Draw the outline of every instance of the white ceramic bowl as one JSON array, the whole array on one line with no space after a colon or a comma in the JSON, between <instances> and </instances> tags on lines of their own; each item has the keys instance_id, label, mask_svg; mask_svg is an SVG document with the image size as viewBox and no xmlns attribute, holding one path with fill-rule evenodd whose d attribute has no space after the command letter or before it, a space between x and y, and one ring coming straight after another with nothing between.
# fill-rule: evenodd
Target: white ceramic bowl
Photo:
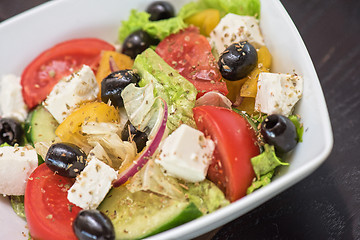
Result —
<instances>
[{"instance_id":1,"label":"white ceramic bowl","mask_svg":"<svg viewBox=\"0 0 360 240\"><path fill-rule=\"evenodd\" d=\"M210 231L244 214L293 185L313 172L326 158L332 149L333 139L329 117L321 88L314 67L304 44L296 28L279 0L262 0L261 15L261 28L267 45L273 57L273 71L278 72L291 73L295 72L304 77L304 91L303 98L296 107L296 113L301 114L305 129L303 140L297 147L290 157L290 166L282 168L279 174L271 184L213 213L152 237L150 239L187 239L195 237ZM131 8L143 10L150 1L144 0L121 1L117 0L57 0L34 8L0 24L0 75L11 73L20 75L25 66L42 51L64 40L81 37L98 37L113 43L116 41L118 28L122 20L127 19ZM26 222L15 215L11 208L7 199L0 197L0 239L27 239ZM171 0L178 10L184 1Z\"/></svg>"}]
</instances>

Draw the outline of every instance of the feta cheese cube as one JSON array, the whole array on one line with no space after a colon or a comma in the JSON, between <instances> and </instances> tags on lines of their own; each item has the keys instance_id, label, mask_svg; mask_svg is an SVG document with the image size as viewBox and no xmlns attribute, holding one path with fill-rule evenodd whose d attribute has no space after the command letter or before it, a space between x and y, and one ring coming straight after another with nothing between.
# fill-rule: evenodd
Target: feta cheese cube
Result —
<instances>
[{"instance_id":1,"label":"feta cheese cube","mask_svg":"<svg viewBox=\"0 0 360 240\"><path fill-rule=\"evenodd\" d=\"M210 139L206 138L202 132L188 126L188 125L183 124L171 134L165 139L159 155L155 161L162 166L164 170L168 175L183 179L190 182L198 182L205 179L207 171L212 159L212 154L216 144Z\"/></svg>"},{"instance_id":2,"label":"feta cheese cube","mask_svg":"<svg viewBox=\"0 0 360 240\"><path fill-rule=\"evenodd\" d=\"M0 194L9 195L24 195L25 191L26 183L28 178L33 171L38 165L38 157L35 149L29 146L21 147L17 147L5 146L0 148Z\"/></svg>"},{"instance_id":3,"label":"feta cheese cube","mask_svg":"<svg viewBox=\"0 0 360 240\"><path fill-rule=\"evenodd\" d=\"M22 88L20 82L20 78L12 74L7 74L9 75L5 75L1 78L0 85L0 96L2 96L0 103L0 115L4 118L12 118L17 120L21 122L24 122L27 116L28 110L27 106L24 102L22 94Z\"/></svg>"},{"instance_id":4,"label":"feta cheese cube","mask_svg":"<svg viewBox=\"0 0 360 240\"><path fill-rule=\"evenodd\" d=\"M261 112L268 114L281 114L285 116L289 116L292 112L294 106L297 102L302 97L303 87L303 79L301 76L295 75L276 73L270 73L262 72L259 76L257 87L258 88L256 97L255 102L255 110Z\"/></svg>"},{"instance_id":5,"label":"feta cheese cube","mask_svg":"<svg viewBox=\"0 0 360 240\"><path fill-rule=\"evenodd\" d=\"M74 204L84 209L96 209L105 197L112 185L112 181L117 178L117 172L112 168L103 162L97 159L96 157L89 155L89 162L82 172L77 177L75 182L68 192L68 200Z\"/></svg>"},{"instance_id":6,"label":"feta cheese cube","mask_svg":"<svg viewBox=\"0 0 360 240\"><path fill-rule=\"evenodd\" d=\"M83 65L80 71L74 73L58 82L50 93L47 98L44 102L44 106L53 116L60 124L81 102L87 101L91 101L96 99L99 91L99 88L95 76L93 72L89 66Z\"/></svg>"},{"instance_id":7,"label":"feta cheese cube","mask_svg":"<svg viewBox=\"0 0 360 240\"><path fill-rule=\"evenodd\" d=\"M256 48L259 48L264 45L264 41L260 31L259 22L255 17L251 16L242 16L230 13L221 19L219 23L213 30L210 34L210 45L216 50L219 55L229 46L233 43L243 41L247 41L251 44Z\"/></svg>"}]
</instances>

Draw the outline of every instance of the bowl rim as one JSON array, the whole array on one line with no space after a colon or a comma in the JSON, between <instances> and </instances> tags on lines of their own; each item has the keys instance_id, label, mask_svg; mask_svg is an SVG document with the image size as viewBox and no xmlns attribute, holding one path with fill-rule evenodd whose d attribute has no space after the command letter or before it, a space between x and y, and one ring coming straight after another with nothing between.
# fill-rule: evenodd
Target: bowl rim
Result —
<instances>
[{"instance_id":1,"label":"bowl rim","mask_svg":"<svg viewBox=\"0 0 360 240\"><path fill-rule=\"evenodd\" d=\"M313 64L305 45L295 25L284 7L279 0L261 0L262 7L265 1L269 4L273 4L281 12L281 16L286 22L297 37L298 43L305 51L303 56L310 67L310 74L314 80L312 81L315 86L319 88L319 94L317 100L320 106L320 114L323 121L322 123L324 135L324 142L323 147L318 155L306 164L296 169L290 174L284 174L280 179L276 179L266 186L254 192L250 195L244 197L233 203L210 214L206 215L177 227L158 234L147 239L171 239L176 236L180 237L193 238L210 231L236 218L257 207L266 201L308 176L324 162L331 152L334 142L330 119L322 89ZM75 0L60 0L56 1L50 1L25 11L0 23L0 32L18 21L24 21L28 17L42 12L49 8L57 7L60 4L73 2ZM267 196L265 200L263 196Z\"/></svg>"}]
</instances>

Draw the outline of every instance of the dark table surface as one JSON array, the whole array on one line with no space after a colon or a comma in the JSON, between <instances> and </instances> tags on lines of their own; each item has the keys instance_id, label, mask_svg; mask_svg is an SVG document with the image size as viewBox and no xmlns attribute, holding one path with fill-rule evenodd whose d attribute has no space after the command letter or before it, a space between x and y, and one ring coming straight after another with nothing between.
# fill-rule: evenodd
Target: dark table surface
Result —
<instances>
[{"instance_id":1,"label":"dark table surface","mask_svg":"<svg viewBox=\"0 0 360 240\"><path fill-rule=\"evenodd\" d=\"M236 239L360 239L360 113L360 0L281 0L298 29L309 51L322 86L328 107L334 134L334 146L331 154L322 166L307 178L254 210L222 227L213 238L213 240ZM4 20L32 7L47 1L45 0L0 0L0 21Z\"/></svg>"}]
</instances>

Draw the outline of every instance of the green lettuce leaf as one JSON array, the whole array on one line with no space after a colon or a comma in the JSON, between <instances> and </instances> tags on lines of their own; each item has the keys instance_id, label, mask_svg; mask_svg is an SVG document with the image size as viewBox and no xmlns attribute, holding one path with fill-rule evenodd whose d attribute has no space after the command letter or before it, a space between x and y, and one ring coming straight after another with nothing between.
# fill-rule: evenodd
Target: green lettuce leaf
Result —
<instances>
[{"instance_id":1,"label":"green lettuce leaf","mask_svg":"<svg viewBox=\"0 0 360 240\"><path fill-rule=\"evenodd\" d=\"M258 189L269 184L270 183L272 178L274 174L274 170L273 170L260 177L260 179L253 181L251 186L247 189L247 194L249 194Z\"/></svg>"},{"instance_id":2,"label":"green lettuce leaf","mask_svg":"<svg viewBox=\"0 0 360 240\"><path fill-rule=\"evenodd\" d=\"M260 15L260 0L203 0L198 1L189 3L183 6L179 12L178 16L185 18L190 16L196 13L196 12L211 8L219 10L221 17L225 16L228 13L232 13L240 15L245 15L254 16L258 18Z\"/></svg>"},{"instance_id":3,"label":"green lettuce leaf","mask_svg":"<svg viewBox=\"0 0 360 240\"><path fill-rule=\"evenodd\" d=\"M276 157L274 146L271 146L265 143L264 148L264 152L259 155L250 159L253 166L254 171L257 178L258 180L262 176L272 171L277 167L283 165L290 165L287 163L282 162L277 156Z\"/></svg>"},{"instance_id":4,"label":"green lettuce leaf","mask_svg":"<svg viewBox=\"0 0 360 240\"><path fill-rule=\"evenodd\" d=\"M288 118L292 121L296 128L298 138L298 142L302 142L303 141L302 139L304 130L303 125L304 124L300 123L300 117L299 117L296 115L290 115Z\"/></svg>"},{"instance_id":5,"label":"green lettuce leaf","mask_svg":"<svg viewBox=\"0 0 360 240\"><path fill-rule=\"evenodd\" d=\"M183 6L180 10L178 14L178 18L179 17L183 19L184 19L191 16L192 15L202 10L203 10L207 9L200 5L200 2L190 2L190 3L183 5Z\"/></svg>"},{"instance_id":6,"label":"green lettuce leaf","mask_svg":"<svg viewBox=\"0 0 360 240\"><path fill-rule=\"evenodd\" d=\"M24 205L24 196L22 195L18 196L10 196L11 205L13 209L16 214L24 219L26 218L25 214Z\"/></svg>"},{"instance_id":7,"label":"green lettuce leaf","mask_svg":"<svg viewBox=\"0 0 360 240\"><path fill-rule=\"evenodd\" d=\"M152 36L158 39L162 40L166 37L171 34L176 33L183 29L187 27L187 24L184 23L183 19L178 17L174 17L174 18L167 19L156 21L151 21L144 25L143 30L150 34Z\"/></svg>"},{"instance_id":8,"label":"green lettuce leaf","mask_svg":"<svg viewBox=\"0 0 360 240\"><path fill-rule=\"evenodd\" d=\"M126 37L132 33L138 30L142 29L143 25L148 22L149 22L149 16L151 15L146 12L140 12L136 10L131 10L130 16L129 16L128 20L124 21L123 20L120 29L119 27L118 35L120 42L123 42Z\"/></svg>"},{"instance_id":9,"label":"green lettuce leaf","mask_svg":"<svg viewBox=\"0 0 360 240\"><path fill-rule=\"evenodd\" d=\"M273 176L277 167L283 165L290 165L287 163L282 162L277 156L276 157L274 146L273 146L266 144L264 146L264 151L259 155L250 159L256 176L256 179L252 182L251 186L247 189L247 194L249 194L258 189L270 183Z\"/></svg>"},{"instance_id":10,"label":"green lettuce leaf","mask_svg":"<svg viewBox=\"0 0 360 240\"><path fill-rule=\"evenodd\" d=\"M8 147L6 146L13 147L11 145L6 142L4 142L4 143L0 145L0 147Z\"/></svg>"},{"instance_id":11,"label":"green lettuce leaf","mask_svg":"<svg viewBox=\"0 0 360 240\"><path fill-rule=\"evenodd\" d=\"M145 31L153 37L161 40L173 33L176 33L187 26L184 22L182 18L178 17L173 17L173 18L156 21L149 21L150 14L146 12L140 12L136 10L132 10L130 14L129 19L125 21L122 21L122 25L119 29L118 36L120 42L123 42L127 36L136 31L141 29Z\"/></svg>"},{"instance_id":12,"label":"green lettuce leaf","mask_svg":"<svg viewBox=\"0 0 360 240\"><path fill-rule=\"evenodd\" d=\"M122 141L119 134L122 130L122 126L116 123L102 122L85 122L81 128L81 132L86 135L88 144L90 145L91 152L95 157L104 162L110 166L115 169L119 169L121 165L125 162L132 162L136 158L137 150L135 142L131 141Z\"/></svg>"},{"instance_id":13,"label":"green lettuce leaf","mask_svg":"<svg viewBox=\"0 0 360 240\"><path fill-rule=\"evenodd\" d=\"M184 182L180 185L185 187L183 190L186 196L190 201L194 203L203 214L207 214L212 212L218 209L226 206L231 203L226 199L224 194L215 184L208 180L203 180L205 181L194 183L188 182Z\"/></svg>"},{"instance_id":14,"label":"green lettuce leaf","mask_svg":"<svg viewBox=\"0 0 360 240\"><path fill-rule=\"evenodd\" d=\"M130 180L126 187L129 191L133 193L139 191L149 191L174 199L181 201L185 201L185 195L182 191L182 188L178 182L178 180L172 177L165 175L158 164L156 164L154 160L150 159L139 172L136 173Z\"/></svg>"},{"instance_id":15,"label":"green lettuce leaf","mask_svg":"<svg viewBox=\"0 0 360 240\"><path fill-rule=\"evenodd\" d=\"M149 139L155 136L157 128L161 124L164 108L162 102L160 98L154 96L154 87L152 83L150 83L143 87L136 87L135 84L130 84L122 91L121 95L123 99L125 108L130 121L134 125L136 129L142 132L146 132Z\"/></svg>"},{"instance_id":16,"label":"green lettuce leaf","mask_svg":"<svg viewBox=\"0 0 360 240\"><path fill-rule=\"evenodd\" d=\"M198 0L200 1L187 3L181 8L177 16L172 18L156 21L149 21L150 14L146 12L141 12L134 9L131 12L128 20L122 21L121 27L119 28L118 35L119 42L123 42L127 36L136 31L141 29L145 31L153 37L161 40L171 34L176 33L182 29L186 28L187 24L182 20L200 11L211 8L219 10L222 18L228 13L232 13L242 15L246 15L259 17L260 13L260 0Z\"/></svg>"},{"instance_id":17,"label":"green lettuce leaf","mask_svg":"<svg viewBox=\"0 0 360 240\"><path fill-rule=\"evenodd\" d=\"M138 72L142 79L139 83L139 87L143 87L150 83L152 83L154 87L154 94L156 98L158 96L167 102L168 108L168 116L167 127L171 133L183 123L195 128L195 122L193 118L192 109L195 105L197 90L192 84L164 61L155 51L149 48L137 56L134 63L134 67Z\"/></svg>"}]
</instances>

